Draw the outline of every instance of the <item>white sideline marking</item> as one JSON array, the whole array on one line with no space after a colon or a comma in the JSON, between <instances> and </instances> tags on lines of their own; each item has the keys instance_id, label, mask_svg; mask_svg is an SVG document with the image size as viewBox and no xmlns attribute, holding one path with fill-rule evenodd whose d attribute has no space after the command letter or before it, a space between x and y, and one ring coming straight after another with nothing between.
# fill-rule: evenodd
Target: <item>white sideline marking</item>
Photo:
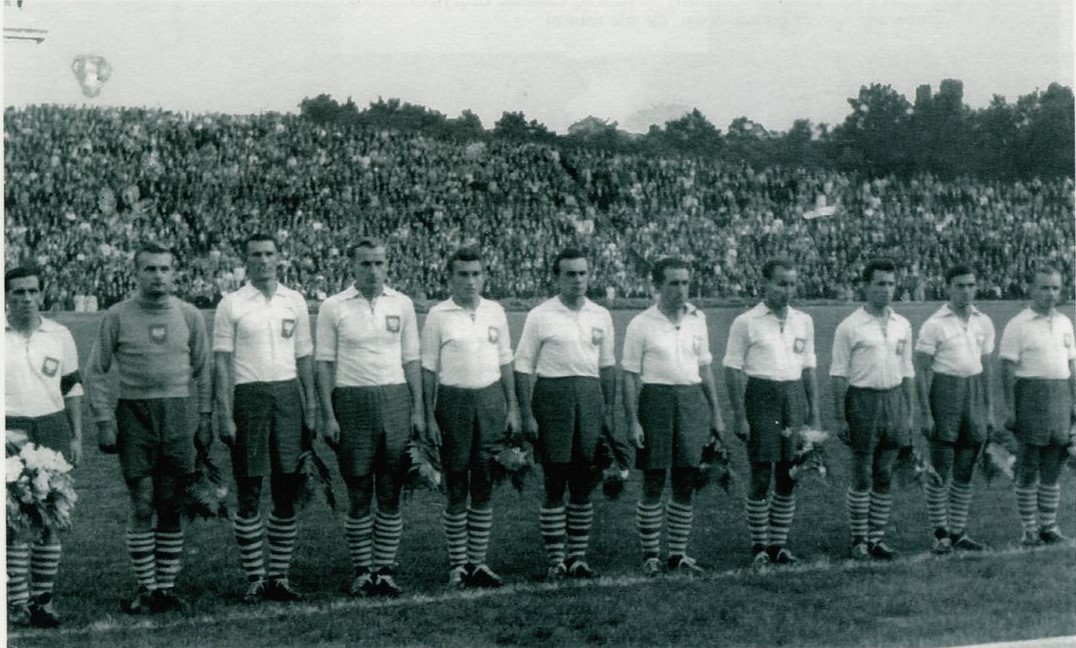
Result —
<instances>
[{"instance_id":1,"label":"white sideline marking","mask_svg":"<svg viewBox=\"0 0 1076 648\"><path fill-rule=\"evenodd\" d=\"M982 552L960 552L941 557L925 552L909 555L889 562L842 560L834 562L826 558L790 567L741 568L709 573L697 577L683 576L662 576L655 578L638 575L603 576L590 581L563 581L556 583L513 583L500 588L413 594L394 599L358 599L344 598L316 603L277 605L272 604L229 612L221 615L205 615L169 619L109 616L84 627L49 630L23 630L8 633L8 639L86 634L101 634L134 630L156 630L190 626L203 627L207 624L215 624L273 618L305 616L343 610L358 610L416 606L464 600L470 600L573 589L600 589L644 584L671 580L710 581L738 580L750 576L767 576L831 571L848 572L863 571L935 560L953 561L976 560L1034 553L1052 553L1076 548L1076 542L1068 542L1060 545L1030 548L1016 546ZM1050 648L1076 645L1071 636L1037 640L971 645L958 648L1030 648L1040 646Z\"/></svg>"}]
</instances>

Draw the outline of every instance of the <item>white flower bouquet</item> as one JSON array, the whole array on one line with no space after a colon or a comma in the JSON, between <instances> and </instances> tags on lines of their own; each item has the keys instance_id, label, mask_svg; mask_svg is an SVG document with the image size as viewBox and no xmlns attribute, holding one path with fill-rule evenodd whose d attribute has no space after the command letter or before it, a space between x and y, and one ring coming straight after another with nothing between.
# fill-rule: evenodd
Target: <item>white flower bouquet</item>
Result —
<instances>
[{"instance_id":1,"label":"white flower bouquet","mask_svg":"<svg viewBox=\"0 0 1076 648\"><path fill-rule=\"evenodd\" d=\"M6 439L7 528L8 537L27 543L40 539L47 533L53 533L70 529L74 505L78 499L70 472L72 467L59 452L29 442L24 434L18 431L8 431Z\"/></svg>"},{"instance_id":2,"label":"white flower bouquet","mask_svg":"<svg viewBox=\"0 0 1076 648\"><path fill-rule=\"evenodd\" d=\"M824 444L829 437L829 433L823 430L808 428L799 429L796 438L796 448L789 474L792 479L798 482L809 476L815 476L823 482L827 482L828 466L828 458ZM793 431L787 430L789 437Z\"/></svg>"}]
</instances>

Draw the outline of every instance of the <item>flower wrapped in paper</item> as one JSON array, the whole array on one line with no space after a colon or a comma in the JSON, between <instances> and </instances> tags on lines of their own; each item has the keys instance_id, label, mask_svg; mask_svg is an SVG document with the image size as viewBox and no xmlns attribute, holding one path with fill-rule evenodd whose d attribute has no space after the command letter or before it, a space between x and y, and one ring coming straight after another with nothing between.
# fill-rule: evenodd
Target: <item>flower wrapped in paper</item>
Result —
<instances>
[{"instance_id":1,"label":"flower wrapped in paper","mask_svg":"<svg viewBox=\"0 0 1076 648\"><path fill-rule=\"evenodd\" d=\"M300 477L299 487L296 496L296 505L301 511L320 493L330 510L336 511L336 500L332 485L331 473L327 465L314 448L313 441L315 436L313 432L304 425L301 438L303 449L298 458L297 471Z\"/></svg>"},{"instance_id":2,"label":"flower wrapped in paper","mask_svg":"<svg viewBox=\"0 0 1076 648\"><path fill-rule=\"evenodd\" d=\"M438 449L424 440L413 439L408 445L405 452L405 477L403 487L403 492L409 495L419 488L424 488L440 492L444 492L444 483Z\"/></svg>"},{"instance_id":3,"label":"flower wrapped in paper","mask_svg":"<svg viewBox=\"0 0 1076 648\"><path fill-rule=\"evenodd\" d=\"M198 448L196 456L194 472L189 475L184 493L183 510L189 520L202 519L230 518L230 514L226 501L229 490L221 471L212 461L206 448Z\"/></svg>"},{"instance_id":4,"label":"flower wrapped in paper","mask_svg":"<svg viewBox=\"0 0 1076 648\"><path fill-rule=\"evenodd\" d=\"M726 494L730 494L735 475L731 465L731 460L728 450L721 444L720 440L713 438L703 449L700 464L697 470L694 485L696 491L703 489L711 483L716 483Z\"/></svg>"},{"instance_id":5,"label":"flower wrapped in paper","mask_svg":"<svg viewBox=\"0 0 1076 648\"><path fill-rule=\"evenodd\" d=\"M626 483L630 476L628 452L627 446L610 431L604 429L596 447L594 460L591 467L592 486L596 487L600 482L605 497L610 500L617 500L625 489Z\"/></svg>"},{"instance_id":6,"label":"flower wrapped in paper","mask_svg":"<svg viewBox=\"0 0 1076 648\"><path fill-rule=\"evenodd\" d=\"M805 428L798 431L796 439L796 449L792 461L792 466L789 472L790 477L797 482L815 475L825 483L828 473L828 459L824 445L830 434L822 429Z\"/></svg>"},{"instance_id":7,"label":"flower wrapped in paper","mask_svg":"<svg viewBox=\"0 0 1076 648\"><path fill-rule=\"evenodd\" d=\"M517 492L522 493L525 485L526 477L533 471L534 463L530 450L524 448L521 441L510 440L504 442L494 451L490 461L490 475L494 486L498 486L506 482L510 482Z\"/></svg>"},{"instance_id":8,"label":"flower wrapped in paper","mask_svg":"<svg viewBox=\"0 0 1076 648\"><path fill-rule=\"evenodd\" d=\"M899 486L906 487L914 483L924 488L928 485L940 486L945 482L926 458L913 446L907 446L899 450L894 471L894 477Z\"/></svg>"},{"instance_id":9,"label":"flower wrapped in paper","mask_svg":"<svg viewBox=\"0 0 1076 648\"><path fill-rule=\"evenodd\" d=\"M1016 458L1011 451L1004 445L995 441L988 441L980 454L980 469L981 473L988 483L1004 478L1010 481L1014 479L1014 470Z\"/></svg>"},{"instance_id":10,"label":"flower wrapped in paper","mask_svg":"<svg viewBox=\"0 0 1076 648\"><path fill-rule=\"evenodd\" d=\"M72 467L59 452L29 442L25 434L12 430L6 436L7 531L9 539L24 542L33 542L44 538L49 535L70 529L74 507L78 499L70 472Z\"/></svg>"}]
</instances>

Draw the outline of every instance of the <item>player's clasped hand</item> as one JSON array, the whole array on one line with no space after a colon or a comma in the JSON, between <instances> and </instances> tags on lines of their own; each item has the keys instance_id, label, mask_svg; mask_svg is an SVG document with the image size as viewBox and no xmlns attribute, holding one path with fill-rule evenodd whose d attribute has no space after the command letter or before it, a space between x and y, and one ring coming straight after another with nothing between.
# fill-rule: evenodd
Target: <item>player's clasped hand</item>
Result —
<instances>
[{"instance_id":1,"label":"player's clasped hand","mask_svg":"<svg viewBox=\"0 0 1076 648\"><path fill-rule=\"evenodd\" d=\"M523 431L524 438L532 444L538 441L539 437L539 430L538 423L535 417L533 415L528 417L528 419Z\"/></svg>"},{"instance_id":2,"label":"player's clasped hand","mask_svg":"<svg viewBox=\"0 0 1076 648\"><path fill-rule=\"evenodd\" d=\"M631 441L637 449L643 449L645 441L644 432L642 426L637 420L632 423Z\"/></svg>"},{"instance_id":3,"label":"player's clasped hand","mask_svg":"<svg viewBox=\"0 0 1076 648\"><path fill-rule=\"evenodd\" d=\"M97 421L98 447L102 453L109 454L115 454L118 452L117 445L117 430L115 420Z\"/></svg>"},{"instance_id":4,"label":"player's clasped hand","mask_svg":"<svg viewBox=\"0 0 1076 648\"><path fill-rule=\"evenodd\" d=\"M849 424L844 420L839 420L837 424L837 437L843 444L849 447L852 445L851 438L851 433Z\"/></svg>"},{"instance_id":5,"label":"player's clasped hand","mask_svg":"<svg viewBox=\"0 0 1076 648\"><path fill-rule=\"evenodd\" d=\"M738 421L735 425L735 435L741 442L747 443L750 438L750 427L749 422L745 419Z\"/></svg>"},{"instance_id":6,"label":"player's clasped hand","mask_svg":"<svg viewBox=\"0 0 1076 648\"><path fill-rule=\"evenodd\" d=\"M232 448L235 442L237 431L236 425L232 416L221 413L218 418L218 435L220 439L228 448Z\"/></svg>"},{"instance_id":7,"label":"player's clasped hand","mask_svg":"<svg viewBox=\"0 0 1076 648\"><path fill-rule=\"evenodd\" d=\"M428 417L426 423L426 439L430 446L435 447L440 447L442 443L442 434L434 417Z\"/></svg>"},{"instance_id":8,"label":"player's clasped hand","mask_svg":"<svg viewBox=\"0 0 1076 648\"><path fill-rule=\"evenodd\" d=\"M928 411L921 412L920 420L921 422L919 427L922 435L927 439L931 439L933 435L935 424L932 414Z\"/></svg>"}]
</instances>

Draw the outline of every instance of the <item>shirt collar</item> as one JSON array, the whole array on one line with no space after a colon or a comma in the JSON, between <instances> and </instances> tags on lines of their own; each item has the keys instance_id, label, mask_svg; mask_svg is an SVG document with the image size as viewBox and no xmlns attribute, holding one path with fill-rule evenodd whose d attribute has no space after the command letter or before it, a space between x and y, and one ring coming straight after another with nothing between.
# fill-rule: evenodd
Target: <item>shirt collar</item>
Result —
<instances>
[{"instance_id":1,"label":"shirt collar","mask_svg":"<svg viewBox=\"0 0 1076 648\"><path fill-rule=\"evenodd\" d=\"M861 306L859 309L862 318L871 319L879 319L867 311L866 312L865 306ZM887 319L891 321L896 319L896 311L890 306L888 310L889 315Z\"/></svg>"},{"instance_id":2,"label":"shirt collar","mask_svg":"<svg viewBox=\"0 0 1076 648\"><path fill-rule=\"evenodd\" d=\"M265 296L262 292L251 283L247 282L237 291L243 299L252 299L258 296ZM284 286L278 282L275 287L274 292L267 298L270 300L277 296L282 295Z\"/></svg>"},{"instance_id":3,"label":"shirt collar","mask_svg":"<svg viewBox=\"0 0 1076 648\"><path fill-rule=\"evenodd\" d=\"M356 298L366 300L365 296L360 292L354 284L350 284L343 292L343 299L349 299ZM381 294L375 296L375 298L382 297L394 296L398 293L396 291L387 286L383 286Z\"/></svg>"},{"instance_id":4,"label":"shirt collar","mask_svg":"<svg viewBox=\"0 0 1076 648\"><path fill-rule=\"evenodd\" d=\"M562 301L558 295L550 299L553 301L558 309L567 312L574 312ZM582 306L578 312L582 312L595 310L596 305L586 297L584 297Z\"/></svg>"},{"instance_id":5,"label":"shirt collar","mask_svg":"<svg viewBox=\"0 0 1076 648\"><path fill-rule=\"evenodd\" d=\"M445 310L452 311L466 311L468 310L458 304L450 297L443 302L445 306ZM478 312L482 310L486 301L483 297L479 296L478 304L474 310L474 312Z\"/></svg>"},{"instance_id":6,"label":"shirt collar","mask_svg":"<svg viewBox=\"0 0 1076 648\"><path fill-rule=\"evenodd\" d=\"M956 316L956 312L951 307L949 302L946 302L940 309L940 314L943 316ZM975 316L983 314L973 304L969 304L969 316Z\"/></svg>"},{"instance_id":7,"label":"shirt collar","mask_svg":"<svg viewBox=\"0 0 1076 648\"><path fill-rule=\"evenodd\" d=\"M31 335L39 331L44 332L50 332L59 326L56 323L39 314L40 320L39 326L31 332ZM5 316L5 331L16 331L16 329L8 322Z\"/></svg>"},{"instance_id":8,"label":"shirt collar","mask_svg":"<svg viewBox=\"0 0 1076 648\"><path fill-rule=\"evenodd\" d=\"M758 316L771 315L778 319L780 319L776 312L769 308L764 301L761 301L753 308L751 312ZM794 315L797 312L796 309L789 305L785 320L790 320Z\"/></svg>"},{"instance_id":9,"label":"shirt collar","mask_svg":"<svg viewBox=\"0 0 1076 648\"><path fill-rule=\"evenodd\" d=\"M656 303L643 313L647 314L652 318L665 322L671 322L660 309L657 303ZM684 304L684 317L695 315L699 313L699 309L689 302Z\"/></svg>"}]
</instances>

